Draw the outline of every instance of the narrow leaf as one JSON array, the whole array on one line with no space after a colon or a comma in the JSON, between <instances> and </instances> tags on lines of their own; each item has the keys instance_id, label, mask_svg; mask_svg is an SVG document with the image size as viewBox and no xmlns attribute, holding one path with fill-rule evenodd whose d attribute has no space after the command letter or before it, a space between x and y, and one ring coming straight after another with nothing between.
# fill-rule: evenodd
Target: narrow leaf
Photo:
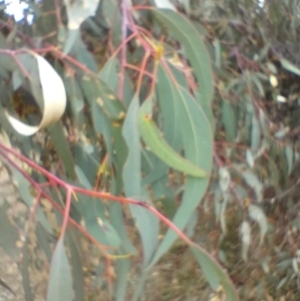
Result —
<instances>
[{"instance_id":1,"label":"narrow leaf","mask_svg":"<svg viewBox=\"0 0 300 301\"><path fill-rule=\"evenodd\" d=\"M291 174L293 168L294 154L292 147L289 145L288 144L285 148L285 153L287 161L287 167L288 175L290 175L290 172Z\"/></svg>"},{"instance_id":2,"label":"narrow leaf","mask_svg":"<svg viewBox=\"0 0 300 301\"><path fill-rule=\"evenodd\" d=\"M283 58L281 58L280 61L283 68L299 76L300 76L300 69L293 64L289 61Z\"/></svg>"},{"instance_id":3,"label":"narrow leaf","mask_svg":"<svg viewBox=\"0 0 300 301\"><path fill-rule=\"evenodd\" d=\"M251 150L254 154L258 150L261 144L261 134L259 122L254 114L253 114L252 118L252 122L251 139Z\"/></svg>"},{"instance_id":4,"label":"narrow leaf","mask_svg":"<svg viewBox=\"0 0 300 301\"><path fill-rule=\"evenodd\" d=\"M262 209L256 205L250 205L248 209L248 213L250 218L256 222L257 222L260 228L260 244L262 243L265 236L268 230L268 224L266 216Z\"/></svg>"},{"instance_id":5,"label":"narrow leaf","mask_svg":"<svg viewBox=\"0 0 300 301\"><path fill-rule=\"evenodd\" d=\"M51 139L58 154L65 168L66 172L71 179L76 179L74 160L70 148L69 144L64 134L64 132L61 124L59 123L55 123L47 128L48 131L50 135Z\"/></svg>"},{"instance_id":6,"label":"narrow leaf","mask_svg":"<svg viewBox=\"0 0 300 301\"><path fill-rule=\"evenodd\" d=\"M125 165L123 171L124 190L127 197L133 197L138 198L147 196L147 194L142 187L141 180L141 148L139 136L138 125L139 99L135 96L129 108L124 124L122 133L129 149L128 157ZM133 217L134 218L142 240L144 255L144 261L143 259L144 266L147 266L151 260L157 244L158 230L158 219L144 208L130 205L130 209Z\"/></svg>"},{"instance_id":7,"label":"narrow leaf","mask_svg":"<svg viewBox=\"0 0 300 301\"><path fill-rule=\"evenodd\" d=\"M64 249L63 239L60 239L56 245L51 264L49 279L48 289L47 294L47 301L56 301L61 300L68 301L72 301L73 299L74 292L73 292L71 271L66 252L65 247Z\"/></svg>"},{"instance_id":8,"label":"narrow leaf","mask_svg":"<svg viewBox=\"0 0 300 301\"><path fill-rule=\"evenodd\" d=\"M231 177L229 172L227 168L220 168L219 171L219 185L223 193L227 192L230 186L231 181Z\"/></svg>"},{"instance_id":9,"label":"narrow leaf","mask_svg":"<svg viewBox=\"0 0 300 301\"><path fill-rule=\"evenodd\" d=\"M223 287L226 294L226 300L235 301L239 300L237 293L229 277L217 262L213 258L213 257L206 252L202 250L195 245L191 245L191 250L198 262L201 267L202 271L212 288L217 291L220 285Z\"/></svg>"},{"instance_id":10,"label":"narrow leaf","mask_svg":"<svg viewBox=\"0 0 300 301\"><path fill-rule=\"evenodd\" d=\"M128 259L118 259L116 262L116 273L117 277L116 282L116 301L122 301L126 300L126 294L127 280L127 276L129 272L130 268L130 260Z\"/></svg>"},{"instance_id":11,"label":"narrow leaf","mask_svg":"<svg viewBox=\"0 0 300 301\"><path fill-rule=\"evenodd\" d=\"M71 255L72 275L73 275L74 283L74 288L75 296L74 301L80 301L84 300L84 277L82 267L83 261L82 263L81 257L79 251L79 247L80 245L73 236L74 235L68 235L68 242Z\"/></svg>"},{"instance_id":12,"label":"narrow leaf","mask_svg":"<svg viewBox=\"0 0 300 301\"><path fill-rule=\"evenodd\" d=\"M251 230L250 225L248 221L243 221L241 227L240 226L240 231L242 243L242 257L245 262L247 261L248 257L248 252L251 241Z\"/></svg>"},{"instance_id":13,"label":"narrow leaf","mask_svg":"<svg viewBox=\"0 0 300 301\"><path fill-rule=\"evenodd\" d=\"M208 104L212 101L213 91L213 82L211 66L210 62L210 58L204 43L203 42L194 26L184 16L173 11L160 9L161 10L153 10L155 15L169 30L172 35L181 42L184 48L186 54L193 68L197 78L199 85L200 104Z\"/></svg>"},{"instance_id":14,"label":"narrow leaf","mask_svg":"<svg viewBox=\"0 0 300 301\"><path fill-rule=\"evenodd\" d=\"M253 168L254 166L254 159L252 153L248 148L246 151L246 159L248 164L250 168Z\"/></svg>"},{"instance_id":15,"label":"narrow leaf","mask_svg":"<svg viewBox=\"0 0 300 301\"><path fill-rule=\"evenodd\" d=\"M235 140L237 133L237 125L235 113L231 104L228 102L224 100L222 102L222 112L221 110L222 116L222 121L224 125L226 134L226 138L229 142L233 142Z\"/></svg>"},{"instance_id":16,"label":"narrow leaf","mask_svg":"<svg viewBox=\"0 0 300 301\"><path fill-rule=\"evenodd\" d=\"M143 106L141 108L139 119L139 127L140 133L143 139L146 144L156 156L157 156L168 165L176 170L181 171L189 175L196 177L204 177L207 175L206 171L196 166L189 161L182 157L172 149L162 137L162 135L157 128L150 115L144 113L145 109L148 103L144 102ZM151 103L151 99L147 101Z\"/></svg>"},{"instance_id":17,"label":"narrow leaf","mask_svg":"<svg viewBox=\"0 0 300 301\"><path fill-rule=\"evenodd\" d=\"M167 9L169 9L173 11L177 11L176 10L175 6L170 2L172 1L166 0L154 0L155 4L158 8Z\"/></svg>"},{"instance_id":18,"label":"narrow leaf","mask_svg":"<svg viewBox=\"0 0 300 301\"><path fill-rule=\"evenodd\" d=\"M206 116L198 102L185 90L173 84L169 78L169 80L171 85L175 92L173 100L180 114L180 118L179 122L181 139L183 143L183 148L187 159L197 166L203 167L209 175L212 165L212 133L210 124ZM210 177L199 178L188 176L184 188L181 203L172 221L179 229L183 229L186 225L197 206L201 202L202 198L206 191ZM168 250L177 237L177 235L170 229L169 229L163 239L152 261L150 266L157 262L162 255ZM170 99L166 99L165 101L170 101Z\"/></svg>"},{"instance_id":19,"label":"narrow leaf","mask_svg":"<svg viewBox=\"0 0 300 301\"><path fill-rule=\"evenodd\" d=\"M255 174L249 170L246 170L243 174L243 176L247 184L255 191L258 203L262 201L262 192L263 186Z\"/></svg>"}]
</instances>

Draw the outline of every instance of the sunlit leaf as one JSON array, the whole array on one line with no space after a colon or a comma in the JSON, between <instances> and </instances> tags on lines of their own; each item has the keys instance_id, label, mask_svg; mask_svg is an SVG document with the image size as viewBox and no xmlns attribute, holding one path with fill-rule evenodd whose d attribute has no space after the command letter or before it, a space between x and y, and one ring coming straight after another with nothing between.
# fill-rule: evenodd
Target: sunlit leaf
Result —
<instances>
[{"instance_id":1,"label":"sunlit leaf","mask_svg":"<svg viewBox=\"0 0 300 301\"><path fill-rule=\"evenodd\" d=\"M174 5L172 4L170 0L154 0L154 2L157 8L164 9L169 9L173 11L176 11L176 9Z\"/></svg>"},{"instance_id":2,"label":"sunlit leaf","mask_svg":"<svg viewBox=\"0 0 300 301\"><path fill-rule=\"evenodd\" d=\"M300 69L289 61L283 58L281 58L280 61L283 68L299 76L300 76Z\"/></svg>"},{"instance_id":3,"label":"sunlit leaf","mask_svg":"<svg viewBox=\"0 0 300 301\"><path fill-rule=\"evenodd\" d=\"M88 17L95 14L99 2L95 0L90 0L83 2L80 0L76 0L74 1L70 0L66 0L65 2L68 18L68 28L71 29L78 29L83 21Z\"/></svg>"},{"instance_id":4,"label":"sunlit leaf","mask_svg":"<svg viewBox=\"0 0 300 301\"><path fill-rule=\"evenodd\" d=\"M258 202L261 202L262 200L262 192L263 186L262 184L254 173L249 170L246 170L243 174L243 176L246 182L255 192L257 199Z\"/></svg>"},{"instance_id":5,"label":"sunlit leaf","mask_svg":"<svg viewBox=\"0 0 300 301\"><path fill-rule=\"evenodd\" d=\"M250 218L256 222L257 222L260 228L260 244L262 243L266 234L268 230L268 225L266 216L262 209L256 205L253 205L251 204L248 209L248 213Z\"/></svg>"},{"instance_id":6,"label":"sunlit leaf","mask_svg":"<svg viewBox=\"0 0 300 301\"><path fill-rule=\"evenodd\" d=\"M227 191L229 189L231 181L231 177L229 172L227 168L220 168L219 171L219 185L223 193Z\"/></svg>"},{"instance_id":7,"label":"sunlit leaf","mask_svg":"<svg viewBox=\"0 0 300 301\"><path fill-rule=\"evenodd\" d=\"M252 153L248 148L246 151L246 159L248 164L250 168L253 168L254 166L254 159Z\"/></svg>"},{"instance_id":8,"label":"sunlit leaf","mask_svg":"<svg viewBox=\"0 0 300 301\"><path fill-rule=\"evenodd\" d=\"M242 257L244 261L247 261L248 257L248 252L251 241L251 230L250 225L248 221L243 221L240 227L240 232L242 243Z\"/></svg>"}]
</instances>

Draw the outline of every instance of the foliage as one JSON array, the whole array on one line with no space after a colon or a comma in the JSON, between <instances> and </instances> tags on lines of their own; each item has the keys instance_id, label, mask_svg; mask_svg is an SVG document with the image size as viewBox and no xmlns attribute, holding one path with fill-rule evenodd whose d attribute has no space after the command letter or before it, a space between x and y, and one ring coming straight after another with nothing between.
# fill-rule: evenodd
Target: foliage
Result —
<instances>
[{"instance_id":1,"label":"foliage","mask_svg":"<svg viewBox=\"0 0 300 301\"><path fill-rule=\"evenodd\" d=\"M189 262L197 262L211 289L208 294L211 300L236 300L281 299L298 300L299 258L297 235L299 228L297 188L299 181L294 181L298 155L295 139L298 135L297 118L298 101L297 78L300 72L294 48L300 32L297 1L266 1L262 7L254 1L154 1L91 1L87 7L78 1L45 0L37 3L29 1L24 20L16 22L5 11L7 4L1 6L0 69L2 97L0 115L1 132L0 157L28 211L11 213L12 204L5 195L1 196L0 246L16 259L21 258L21 269L26 300L33 300L39 292L32 285L35 281L32 271L47 268L47 300L99 300L96 290L102 291L103 299L126 300L150 299L148 283L153 281L153 270L161 271L160 265L183 248ZM207 294L204 289L188 290L190 279L183 283L186 298L200 300ZM170 293L165 296L161 293L155 300L171 300ZM65 114L60 118L65 96L68 100ZM172 274L181 275L173 260ZM282 12L290 18L282 18Z\"/></svg>"}]
</instances>

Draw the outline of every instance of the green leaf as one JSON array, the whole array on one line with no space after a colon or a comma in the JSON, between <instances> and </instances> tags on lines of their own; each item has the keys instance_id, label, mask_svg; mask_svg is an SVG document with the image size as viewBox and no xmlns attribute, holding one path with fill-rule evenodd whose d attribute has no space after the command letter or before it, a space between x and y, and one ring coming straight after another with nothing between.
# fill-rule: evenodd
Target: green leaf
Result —
<instances>
[{"instance_id":1,"label":"green leaf","mask_svg":"<svg viewBox=\"0 0 300 301\"><path fill-rule=\"evenodd\" d=\"M253 113L252 120L251 138L251 152L255 154L258 150L261 144L261 134L259 122L254 114Z\"/></svg>"},{"instance_id":2,"label":"green leaf","mask_svg":"<svg viewBox=\"0 0 300 301\"><path fill-rule=\"evenodd\" d=\"M44 251L49 261L50 262L52 255L52 251L50 245L49 239L49 235L44 228L39 225L38 224L36 228L37 246Z\"/></svg>"},{"instance_id":3,"label":"green leaf","mask_svg":"<svg viewBox=\"0 0 300 301\"><path fill-rule=\"evenodd\" d=\"M141 149L139 137L138 123L138 119L139 101L137 94L132 101L129 107L126 118L123 125L122 133L125 140L127 144L129 151L128 155L127 160L124 167L123 174L124 187L126 195L129 197L137 196L137 197L141 196L142 191L141 186Z\"/></svg>"},{"instance_id":4,"label":"green leaf","mask_svg":"<svg viewBox=\"0 0 300 301\"><path fill-rule=\"evenodd\" d=\"M257 199L258 202L261 202L263 197L262 192L263 186L256 175L251 171L250 170L246 170L243 174L244 179L246 182L255 192Z\"/></svg>"},{"instance_id":5,"label":"green leaf","mask_svg":"<svg viewBox=\"0 0 300 301\"><path fill-rule=\"evenodd\" d=\"M89 76L83 76L81 80L78 81L80 84L87 101L92 108L95 101L111 121L118 121L123 119L125 114L125 108L124 106L111 90L106 83L99 79L96 79Z\"/></svg>"},{"instance_id":6,"label":"green leaf","mask_svg":"<svg viewBox=\"0 0 300 301\"><path fill-rule=\"evenodd\" d=\"M139 199L142 197L147 196L146 192L142 189L141 180L141 148L138 127L138 123L139 101L138 96L135 96L130 106L124 123L122 132L129 151L127 160L123 170L123 178L125 194L128 197L133 197ZM144 262L144 267L148 265L156 248L158 236L158 221L155 216L144 208L133 205L129 206L142 240L144 257L143 264Z\"/></svg>"},{"instance_id":7,"label":"green leaf","mask_svg":"<svg viewBox=\"0 0 300 301\"><path fill-rule=\"evenodd\" d=\"M70 105L71 110L73 119L75 123L79 129L86 127L86 118L84 114L84 106L85 104L83 95L79 85L78 82L75 77L65 77L64 79L64 83L66 90L68 93L68 101Z\"/></svg>"},{"instance_id":8,"label":"green leaf","mask_svg":"<svg viewBox=\"0 0 300 301\"><path fill-rule=\"evenodd\" d=\"M28 182L20 172L14 168L11 168L12 173L15 180L18 184L17 188L18 188L20 195L25 204L30 208L32 208L34 204L33 200L34 200L33 196L30 190L30 186ZM44 228L48 233L53 234L53 230L41 207L38 205L35 212L37 219Z\"/></svg>"},{"instance_id":9,"label":"green leaf","mask_svg":"<svg viewBox=\"0 0 300 301\"><path fill-rule=\"evenodd\" d=\"M268 230L268 225L267 218L264 212L259 206L251 204L248 208L248 213L250 218L258 223L258 224L260 228L260 244L262 243L266 234Z\"/></svg>"},{"instance_id":10,"label":"green leaf","mask_svg":"<svg viewBox=\"0 0 300 301\"><path fill-rule=\"evenodd\" d=\"M220 40L217 37L213 42L214 49L215 53L215 66L219 69L221 66L222 52Z\"/></svg>"},{"instance_id":11,"label":"green leaf","mask_svg":"<svg viewBox=\"0 0 300 301\"><path fill-rule=\"evenodd\" d=\"M115 56L111 56L107 61L102 69L99 73L99 78L108 85L111 90L117 95L118 93L120 82L120 75L119 77L120 69L120 65L118 61ZM123 100L125 103L127 107L128 107L133 97L133 85L125 69L124 77L124 81Z\"/></svg>"},{"instance_id":12,"label":"green leaf","mask_svg":"<svg viewBox=\"0 0 300 301\"><path fill-rule=\"evenodd\" d=\"M115 187L114 192L117 196L118 195L123 192L124 187L123 182L123 168L127 159L128 153L128 149L122 133L122 128L120 123L114 123L112 127L112 136L114 140L113 150L114 156L114 161L117 173L115 179Z\"/></svg>"},{"instance_id":13,"label":"green leaf","mask_svg":"<svg viewBox=\"0 0 300 301\"><path fill-rule=\"evenodd\" d=\"M72 278L71 271L66 252L64 246L62 237L56 245L51 264L49 279L47 295L47 301L56 301L61 300L68 301L72 301L74 294L72 284Z\"/></svg>"},{"instance_id":14,"label":"green leaf","mask_svg":"<svg viewBox=\"0 0 300 301\"><path fill-rule=\"evenodd\" d=\"M250 78L251 78L257 89L259 93L262 97L265 97L265 92L262 84L259 77L256 73L253 73Z\"/></svg>"},{"instance_id":15,"label":"green leaf","mask_svg":"<svg viewBox=\"0 0 300 301\"><path fill-rule=\"evenodd\" d=\"M237 127L236 116L232 106L225 100L222 100L222 121L224 125L226 134L226 138L229 142L233 142L235 140L237 132Z\"/></svg>"},{"instance_id":16,"label":"green leaf","mask_svg":"<svg viewBox=\"0 0 300 301\"><path fill-rule=\"evenodd\" d=\"M170 85L174 91L174 99L164 99L169 102L173 101L176 107L176 109L180 114L179 122L180 128L181 141L183 141L183 147L186 158L194 164L206 170L208 176L204 178L199 178L188 176L186 182L182 198L181 203L172 221L179 229L183 229L185 227L194 211L200 202L206 191L212 166L213 140L211 128L210 124L205 114L195 99L185 90L175 85L169 77ZM176 238L177 236L173 231L169 229L163 239L149 267L156 263L160 258L170 247Z\"/></svg>"},{"instance_id":17,"label":"green leaf","mask_svg":"<svg viewBox=\"0 0 300 301\"><path fill-rule=\"evenodd\" d=\"M179 122L178 121L180 117L180 113L177 107L173 101L166 101L166 99L173 99L175 96L176 90L172 88L172 83L171 83L167 74L164 70L161 64L159 64L157 74L157 83L156 87L157 97L161 115L163 120L163 129L164 137L170 146L176 150L178 150L181 143L181 138Z\"/></svg>"},{"instance_id":18,"label":"green leaf","mask_svg":"<svg viewBox=\"0 0 300 301\"><path fill-rule=\"evenodd\" d=\"M76 236L76 232L75 235L73 235L68 233L67 237L68 241L68 245L71 255L72 275L73 275L74 283L75 301L80 301L84 300L84 277L82 267L83 262L82 262L79 248L80 244L78 244L77 240L74 236Z\"/></svg>"},{"instance_id":19,"label":"green leaf","mask_svg":"<svg viewBox=\"0 0 300 301\"><path fill-rule=\"evenodd\" d=\"M170 0L154 0L154 2L157 8L164 9L169 9L173 11L176 11L176 9L174 5L172 4Z\"/></svg>"},{"instance_id":20,"label":"green leaf","mask_svg":"<svg viewBox=\"0 0 300 301\"><path fill-rule=\"evenodd\" d=\"M280 61L283 68L299 76L300 76L300 69L294 65L289 61L283 58L281 58Z\"/></svg>"},{"instance_id":21,"label":"green leaf","mask_svg":"<svg viewBox=\"0 0 300 301\"><path fill-rule=\"evenodd\" d=\"M246 151L246 160L250 168L253 168L254 166L254 162L255 160L252 153L248 148Z\"/></svg>"},{"instance_id":22,"label":"green leaf","mask_svg":"<svg viewBox=\"0 0 300 301\"><path fill-rule=\"evenodd\" d=\"M98 71L97 63L94 57L87 49L86 44L82 41L81 36L78 36L77 39L71 35L67 38L70 39L70 43L72 42L75 44L68 46L68 48L72 47L71 49L67 49L67 48L64 50L70 50L70 55L72 55L77 61L81 63L90 70L95 73L99 72ZM75 30L72 34L76 35L76 31Z\"/></svg>"},{"instance_id":23,"label":"green leaf","mask_svg":"<svg viewBox=\"0 0 300 301\"><path fill-rule=\"evenodd\" d=\"M89 233L100 243L104 245L108 245L118 248L121 244L121 240L118 234L114 228L108 220L105 214L106 210L100 199L90 199L85 196L80 196L79 201L79 205L77 201L74 204L82 215L84 219L86 227ZM93 189L86 175L82 170L82 169L76 166L76 172L79 180L82 185L87 189Z\"/></svg>"},{"instance_id":24,"label":"green leaf","mask_svg":"<svg viewBox=\"0 0 300 301\"><path fill-rule=\"evenodd\" d=\"M292 171L293 167L294 156L294 152L291 146L289 145L288 144L285 148L285 152L287 163L287 171L289 176Z\"/></svg>"},{"instance_id":25,"label":"green leaf","mask_svg":"<svg viewBox=\"0 0 300 301\"><path fill-rule=\"evenodd\" d=\"M198 262L201 267L203 273L213 289L217 291L217 290L221 284L226 294L226 300L234 301L238 301L239 298L230 279L225 272L218 263L214 260L212 256L198 248L194 245L191 245L191 250Z\"/></svg>"},{"instance_id":26,"label":"green leaf","mask_svg":"<svg viewBox=\"0 0 300 301\"><path fill-rule=\"evenodd\" d=\"M66 35L66 40L64 36L64 40L65 39L63 47L63 53L67 55L67 53L68 55L74 46L77 40L77 39L81 39L81 33L79 29L72 29L66 30L66 28L61 26L59 30L60 35Z\"/></svg>"},{"instance_id":27,"label":"green leaf","mask_svg":"<svg viewBox=\"0 0 300 301\"><path fill-rule=\"evenodd\" d=\"M113 56L107 60L105 64L101 70L98 75L101 80L105 82L114 93L117 94L118 90L118 83L119 83L117 74L119 65L118 60Z\"/></svg>"},{"instance_id":28,"label":"green leaf","mask_svg":"<svg viewBox=\"0 0 300 301\"><path fill-rule=\"evenodd\" d=\"M75 145L74 152L74 157L77 165L75 167L76 173L79 180L82 184L86 186L88 184L82 182L82 179L78 173L78 168L76 167L80 167L81 170L86 177L87 178L87 182L92 186L87 189L91 189L94 184L96 177L99 165L100 159L95 150L95 146L94 146L90 144L84 144L79 142Z\"/></svg>"},{"instance_id":29,"label":"green leaf","mask_svg":"<svg viewBox=\"0 0 300 301\"><path fill-rule=\"evenodd\" d=\"M251 227L249 222L247 221L243 221L240 227L240 232L242 244L242 257L245 262L247 262L248 258L248 252L251 241Z\"/></svg>"},{"instance_id":30,"label":"green leaf","mask_svg":"<svg viewBox=\"0 0 300 301\"><path fill-rule=\"evenodd\" d=\"M31 284L31 280L29 272L29 268L30 256L27 244L26 244L23 249L21 270L22 276L23 287L25 295L25 300L27 301L31 301L35 299L32 291Z\"/></svg>"},{"instance_id":31,"label":"green leaf","mask_svg":"<svg viewBox=\"0 0 300 301\"><path fill-rule=\"evenodd\" d=\"M49 132L51 139L58 154L65 168L67 174L72 180L76 179L75 168L73 157L72 153L70 149L69 143L66 138L61 123L58 122L48 127L47 130Z\"/></svg>"},{"instance_id":32,"label":"green leaf","mask_svg":"<svg viewBox=\"0 0 300 301\"><path fill-rule=\"evenodd\" d=\"M118 259L116 262L116 273L117 277L116 282L116 289L115 287L116 293L116 301L122 301L126 300L126 294L127 280L128 274L130 270L130 260L128 259Z\"/></svg>"},{"instance_id":33,"label":"green leaf","mask_svg":"<svg viewBox=\"0 0 300 301\"><path fill-rule=\"evenodd\" d=\"M162 135L157 128L151 117L151 111L148 109L152 107L151 99L148 99L143 105L140 110L139 119L139 123L138 123L141 136L146 144L154 154L160 158L164 162L168 165L176 170L181 171L189 175L196 177L203 177L207 176L206 171L196 166L189 161L182 157L172 149L162 137Z\"/></svg>"},{"instance_id":34,"label":"green leaf","mask_svg":"<svg viewBox=\"0 0 300 301\"><path fill-rule=\"evenodd\" d=\"M121 241L117 233L110 223L105 219L98 216L103 216L103 212L101 212L96 204L99 203L98 199L95 204L90 204L86 211L85 218L85 224L88 231L100 244L111 246L117 248L121 245Z\"/></svg>"},{"instance_id":35,"label":"green leaf","mask_svg":"<svg viewBox=\"0 0 300 301\"><path fill-rule=\"evenodd\" d=\"M97 102L93 102L92 107L92 114L94 126L94 128L98 133L103 135L104 137L107 150L109 157L108 163L113 160L112 159L113 155L112 142L111 140L112 136L111 123L108 116L104 113L102 109Z\"/></svg>"},{"instance_id":36,"label":"green leaf","mask_svg":"<svg viewBox=\"0 0 300 301\"><path fill-rule=\"evenodd\" d=\"M16 244L19 239L19 234L17 228L13 225L8 216L8 212L9 206L6 201L2 201L1 196L0 199L1 208L0 213L0 245L7 254L16 261L20 254L20 249L17 248Z\"/></svg>"},{"instance_id":37,"label":"green leaf","mask_svg":"<svg viewBox=\"0 0 300 301\"><path fill-rule=\"evenodd\" d=\"M199 85L198 91L200 96L200 104L208 105L212 101L213 91L213 82L212 73L209 55L205 46L197 31L187 18L182 15L172 11L168 10L162 10L154 9L153 12L156 17L167 27L174 38L181 42L184 48L186 55L190 62L192 66L198 81Z\"/></svg>"},{"instance_id":38,"label":"green leaf","mask_svg":"<svg viewBox=\"0 0 300 301\"><path fill-rule=\"evenodd\" d=\"M116 202L110 202L109 207L109 212L111 220L111 223L114 228L118 234L121 240L122 250L126 253L130 254L137 255L138 253L136 249L130 240L126 231L124 215L123 214L123 209L121 204Z\"/></svg>"}]
</instances>

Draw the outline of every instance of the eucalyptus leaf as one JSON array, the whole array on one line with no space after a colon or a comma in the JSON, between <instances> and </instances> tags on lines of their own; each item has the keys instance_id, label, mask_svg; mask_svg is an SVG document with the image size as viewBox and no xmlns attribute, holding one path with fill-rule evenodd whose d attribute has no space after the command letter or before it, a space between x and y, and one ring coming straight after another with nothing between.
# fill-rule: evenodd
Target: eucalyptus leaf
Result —
<instances>
[{"instance_id":1,"label":"eucalyptus leaf","mask_svg":"<svg viewBox=\"0 0 300 301\"><path fill-rule=\"evenodd\" d=\"M73 280L72 279L71 270L63 242L63 239L60 239L56 245L51 264L47 294L47 301L55 301L59 300L72 301L74 296L74 293L72 285Z\"/></svg>"},{"instance_id":2,"label":"eucalyptus leaf","mask_svg":"<svg viewBox=\"0 0 300 301\"><path fill-rule=\"evenodd\" d=\"M143 200L143 196L148 197L142 186L141 177L141 149L138 126L139 100L137 94L130 104L123 128L123 135L128 147L129 151L127 160L123 170L123 177L125 193L127 197L131 197ZM141 237L143 245L144 255L143 266L146 267L150 262L157 245L157 240L159 228L158 227L158 220L153 214L141 207L130 205L130 209Z\"/></svg>"},{"instance_id":3,"label":"eucalyptus leaf","mask_svg":"<svg viewBox=\"0 0 300 301\"><path fill-rule=\"evenodd\" d=\"M208 105L212 101L213 91L213 81L209 55L205 46L197 31L193 26L186 18L179 14L170 10L153 10L153 12L158 19L169 29L173 36L181 42L185 50L185 52L190 61L196 75L199 85L198 89L200 97L200 106L203 102L203 104Z\"/></svg>"},{"instance_id":4,"label":"eucalyptus leaf","mask_svg":"<svg viewBox=\"0 0 300 301\"><path fill-rule=\"evenodd\" d=\"M250 218L256 222L257 222L260 228L260 244L262 243L266 234L268 230L268 225L267 218L265 214L261 208L256 205L250 205L248 209L248 213Z\"/></svg>"}]
</instances>

